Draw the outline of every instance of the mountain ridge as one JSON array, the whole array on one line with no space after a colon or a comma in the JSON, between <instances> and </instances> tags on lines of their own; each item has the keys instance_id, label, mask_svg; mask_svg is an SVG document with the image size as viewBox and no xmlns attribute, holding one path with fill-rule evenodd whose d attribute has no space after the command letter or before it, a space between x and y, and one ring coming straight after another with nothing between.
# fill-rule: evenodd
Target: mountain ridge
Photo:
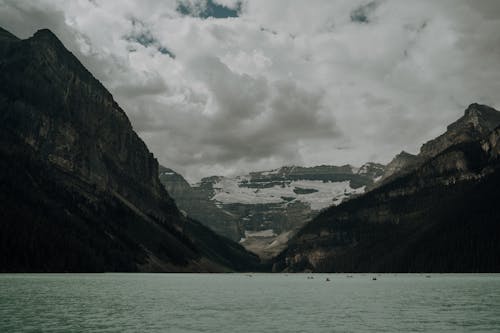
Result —
<instances>
[{"instance_id":1,"label":"mountain ridge","mask_svg":"<svg viewBox=\"0 0 500 333\"><path fill-rule=\"evenodd\" d=\"M444 150L451 145L463 142L473 141L486 136L493 130L500 125L500 114L494 109L488 106L475 103L471 103L464 112L464 115L456 121L447 126L445 133L423 144L420 151L419 155L425 159L431 157Z\"/></svg>"},{"instance_id":2,"label":"mountain ridge","mask_svg":"<svg viewBox=\"0 0 500 333\"><path fill-rule=\"evenodd\" d=\"M49 30L41 29L30 38L23 40L13 38L1 30L0 47L0 180L1 252L5 255L0 258L0 271L206 271L259 270L259 258L247 252L239 245L219 236L196 221L182 215L158 178L158 162L133 129L128 117L105 88Z\"/></svg>"},{"instance_id":3,"label":"mountain ridge","mask_svg":"<svg viewBox=\"0 0 500 333\"><path fill-rule=\"evenodd\" d=\"M496 110L488 106L476 103L472 103L464 110L464 115L449 125L447 127L445 132L437 137L426 142L422 145L417 155L410 154L404 151L394 157L387 166L386 172L378 183L372 187L377 187L406 174L416 169L420 166L427 160L437 155L452 145L483 139L494 129L500 125L500 115Z\"/></svg>"},{"instance_id":4,"label":"mountain ridge","mask_svg":"<svg viewBox=\"0 0 500 333\"><path fill-rule=\"evenodd\" d=\"M261 258L268 259L282 250L291 236L305 223L326 207L337 204L354 196L363 193L365 188L378 180L383 174L384 166L376 163L367 163L359 168L348 165L340 166L324 165L311 167L287 166L271 170L250 172L243 175L232 177L212 176L203 178L199 183L191 186L178 173L166 168L160 174L161 181L187 215L196 218L215 231L236 241L252 252L257 253Z\"/></svg>"},{"instance_id":5,"label":"mountain ridge","mask_svg":"<svg viewBox=\"0 0 500 333\"><path fill-rule=\"evenodd\" d=\"M487 272L500 271L500 246L494 237L500 233L499 214L496 210L499 204L500 162L498 158L499 126L486 135L482 132L475 132L476 137L471 137L468 126L459 126L466 132L464 137L459 132L451 133L456 140L450 145L438 141L444 149L391 179L366 194L323 212L300 231L275 261L274 271L397 272ZM456 125L449 130L456 131ZM445 132L440 138L447 137ZM463 125L463 119L457 123Z\"/></svg>"}]
</instances>

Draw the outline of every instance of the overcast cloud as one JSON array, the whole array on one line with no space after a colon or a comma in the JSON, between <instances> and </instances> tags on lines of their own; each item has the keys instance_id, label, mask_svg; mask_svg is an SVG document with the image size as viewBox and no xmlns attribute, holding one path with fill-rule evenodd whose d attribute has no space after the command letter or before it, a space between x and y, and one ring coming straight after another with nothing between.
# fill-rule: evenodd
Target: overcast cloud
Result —
<instances>
[{"instance_id":1,"label":"overcast cloud","mask_svg":"<svg viewBox=\"0 0 500 333\"><path fill-rule=\"evenodd\" d=\"M271 169L282 165L353 164L358 166L367 161L387 162L402 149L415 153L423 142L441 133L447 125L459 117L471 102L480 102L500 108L500 0L423 0L419 1L385 0L281 0L201 0L115 0L0 0L0 25L22 38L27 38L40 28L50 28L63 42L111 92L130 118L134 127L161 163L180 172L193 182L203 176L218 174L228 175L255 170Z\"/></svg>"}]
</instances>

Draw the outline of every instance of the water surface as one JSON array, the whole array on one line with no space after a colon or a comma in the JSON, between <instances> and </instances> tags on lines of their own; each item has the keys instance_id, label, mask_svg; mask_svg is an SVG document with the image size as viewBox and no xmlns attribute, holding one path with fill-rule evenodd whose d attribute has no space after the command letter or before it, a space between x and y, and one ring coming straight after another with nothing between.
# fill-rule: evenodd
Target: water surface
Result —
<instances>
[{"instance_id":1,"label":"water surface","mask_svg":"<svg viewBox=\"0 0 500 333\"><path fill-rule=\"evenodd\" d=\"M366 274L99 274L0 274L0 332L260 332L500 332L500 275L470 275Z\"/></svg>"}]
</instances>

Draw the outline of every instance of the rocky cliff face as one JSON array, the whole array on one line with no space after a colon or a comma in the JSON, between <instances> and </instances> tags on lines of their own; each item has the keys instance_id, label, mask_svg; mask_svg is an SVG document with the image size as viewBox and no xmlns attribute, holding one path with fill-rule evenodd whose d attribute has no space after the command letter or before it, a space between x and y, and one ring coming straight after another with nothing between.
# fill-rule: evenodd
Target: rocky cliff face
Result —
<instances>
[{"instance_id":1,"label":"rocky cliff face","mask_svg":"<svg viewBox=\"0 0 500 333\"><path fill-rule=\"evenodd\" d=\"M499 214L495 207L499 205L500 164L498 158L498 128L491 130L500 113L491 109L473 104L459 121L448 127L448 132L423 147L422 159L414 169L389 181L365 195L323 212L300 231L276 261L275 269L279 271L338 271L420 272L424 271L451 272L500 271L500 245L494 236L500 233ZM478 122L469 120L477 117L483 119ZM476 113L486 109L486 115Z\"/></svg>"},{"instance_id":2,"label":"rocky cliff face","mask_svg":"<svg viewBox=\"0 0 500 333\"><path fill-rule=\"evenodd\" d=\"M447 131L442 135L426 143L421 147L419 156L424 160L429 158L435 156L449 147L457 144L475 141L479 139L483 139L489 135L494 129L500 125L500 113L491 107L474 103L469 106L465 111L464 116L459 119L447 127Z\"/></svg>"},{"instance_id":3,"label":"rocky cliff face","mask_svg":"<svg viewBox=\"0 0 500 333\"><path fill-rule=\"evenodd\" d=\"M269 171L256 172L232 178L224 177L209 177L192 187L187 187L187 183L177 174L170 170L161 173L160 178L181 208L189 215L198 219L219 233L240 241L243 246L265 258L269 258L275 255L285 247L289 238L301 227L321 210L332 205L336 205L364 192L365 188L372 185L384 173L384 165L368 163L359 168L348 166L284 167Z\"/></svg>"},{"instance_id":4,"label":"rocky cliff face","mask_svg":"<svg viewBox=\"0 0 500 333\"><path fill-rule=\"evenodd\" d=\"M403 150L400 154L396 155L386 167L383 176L383 180L387 179L392 176L413 168L418 164L420 160L418 156L410 154L404 151Z\"/></svg>"},{"instance_id":5,"label":"rocky cliff face","mask_svg":"<svg viewBox=\"0 0 500 333\"><path fill-rule=\"evenodd\" d=\"M130 122L121 108L114 101L110 93L92 76L49 30L40 30L32 38L12 44L2 61L2 86L3 97L0 105L3 111L0 117L5 130L2 134L29 146L38 156L60 170L81 178L96 185L99 189L107 189L115 192L138 205L149 213L159 215L158 208L165 203L175 209L158 179L158 164L141 139L133 132ZM156 202L161 198L161 204Z\"/></svg>"},{"instance_id":6,"label":"rocky cliff face","mask_svg":"<svg viewBox=\"0 0 500 333\"><path fill-rule=\"evenodd\" d=\"M217 251L205 252L210 242L222 243L226 242L196 222L183 217L159 180L157 161L134 131L126 115L113 99L111 95L80 63L49 30L40 30L31 38L21 41L3 29L0 33L0 151L2 157L1 183L3 200L0 210L4 217L1 221L3 250L11 255L0 264L2 270L76 271L81 270L214 270L233 269L235 256L251 262L256 260L236 244L225 243L227 253Z\"/></svg>"},{"instance_id":7,"label":"rocky cliff face","mask_svg":"<svg viewBox=\"0 0 500 333\"><path fill-rule=\"evenodd\" d=\"M217 206L215 201L210 200L210 194L202 187L191 187L189 183L179 174L172 170L164 167L160 167L160 180L164 185L170 195L174 198L177 205L184 213L206 225L219 234L235 241L239 241L242 234L237 216L233 215Z\"/></svg>"},{"instance_id":8,"label":"rocky cliff face","mask_svg":"<svg viewBox=\"0 0 500 333\"><path fill-rule=\"evenodd\" d=\"M434 139L423 144L418 155L413 155L403 151L394 158L388 165L382 178L374 187L380 186L414 171L429 159L434 157L452 146L485 139L492 131L500 125L500 116L498 112L491 107L474 103L469 106L465 111L463 116L453 123L448 126L446 132Z\"/></svg>"}]
</instances>

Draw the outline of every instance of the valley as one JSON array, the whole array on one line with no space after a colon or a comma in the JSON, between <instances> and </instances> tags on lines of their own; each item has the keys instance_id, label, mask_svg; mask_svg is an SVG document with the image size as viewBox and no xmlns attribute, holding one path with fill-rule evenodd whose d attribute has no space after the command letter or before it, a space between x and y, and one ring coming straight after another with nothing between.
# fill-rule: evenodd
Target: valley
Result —
<instances>
[{"instance_id":1,"label":"valley","mask_svg":"<svg viewBox=\"0 0 500 333\"><path fill-rule=\"evenodd\" d=\"M238 271L311 272L444 272L487 272L500 270L498 191L500 163L500 112L486 105L470 104L462 117L448 126L444 134L423 144L417 155L403 151L387 164L367 163L358 168L350 165L288 166L229 177L213 175L191 185L175 170L161 166L136 133L126 115L107 90L49 30L40 30L28 39L20 39L5 30L0 30L0 178L1 248L0 269L6 272L29 271L44 272L75 271L214 272Z\"/></svg>"},{"instance_id":2,"label":"valley","mask_svg":"<svg viewBox=\"0 0 500 333\"><path fill-rule=\"evenodd\" d=\"M326 166L306 167L290 166L268 171L252 172L248 174L231 178L214 176L202 179L199 183L190 185L178 173L166 168L160 169L160 179L181 209L217 232L239 242L245 247L265 259L270 259L284 249L289 239L307 222L323 209L333 205L337 205L351 198L364 193L366 188L374 186L384 173L384 165L368 163L357 169L349 165L341 166Z\"/></svg>"}]
</instances>

